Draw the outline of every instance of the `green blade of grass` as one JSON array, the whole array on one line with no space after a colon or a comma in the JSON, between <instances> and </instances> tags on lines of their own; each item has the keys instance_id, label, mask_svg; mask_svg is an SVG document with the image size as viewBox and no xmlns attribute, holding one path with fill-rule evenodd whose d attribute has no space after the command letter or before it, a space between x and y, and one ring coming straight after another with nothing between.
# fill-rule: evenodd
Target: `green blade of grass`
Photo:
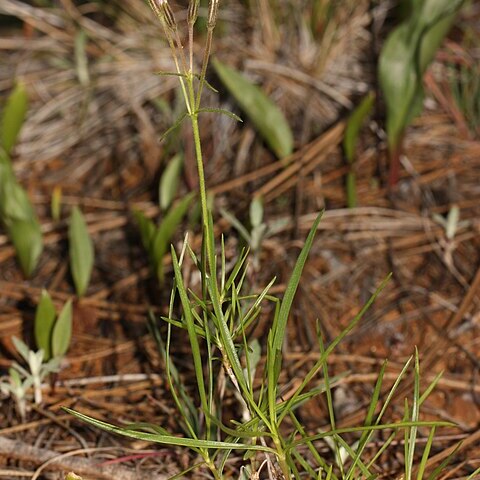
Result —
<instances>
[{"instance_id":1,"label":"green blade of grass","mask_svg":"<svg viewBox=\"0 0 480 480\"><path fill-rule=\"evenodd\" d=\"M434 438L435 434L435 427L433 427L430 432L425 447L420 463L417 475L417 480L422 480L424 476L425 470Z\"/></svg>"},{"instance_id":2,"label":"green blade of grass","mask_svg":"<svg viewBox=\"0 0 480 480\"><path fill-rule=\"evenodd\" d=\"M415 348L415 358L414 381L414 390L411 420L414 422L418 421L419 417L420 399L420 372L418 350ZM417 437L417 432L418 430L416 426L412 426L409 431L408 442L408 455L405 460L406 476L406 480L411 480L412 476L414 459L415 448Z\"/></svg>"},{"instance_id":3,"label":"green blade of grass","mask_svg":"<svg viewBox=\"0 0 480 480\"><path fill-rule=\"evenodd\" d=\"M283 297L278 314L274 318L274 323L272 327L273 336L272 337L272 344L271 348L272 352L271 360L278 366L274 375L268 377L268 391L272 392L276 391L278 381L279 371L281 366L282 348L285 336L287 322L293 302L308 255L312 246L317 229L323 215L322 211L315 220L311 228L304 245L297 260Z\"/></svg>"},{"instance_id":4,"label":"green blade of grass","mask_svg":"<svg viewBox=\"0 0 480 480\"><path fill-rule=\"evenodd\" d=\"M208 412L207 396L204 382L203 369L203 363L197 336L196 334L194 318L190 309L191 308L187 293L184 286L183 279L175 250L172 245L171 250L172 261L176 284L182 305L184 317L186 324L193 357L197 387L200 397L201 404L203 412Z\"/></svg>"},{"instance_id":5,"label":"green blade of grass","mask_svg":"<svg viewBox=\"0 0 480 480\"><path fill-rule=\"evenodd\" d=\"M119 427L103 421L98 420L86 415L66 407L62 407L64 411L84 422L101 429L107 431L131 438L172 446L181 446L190 448L213 449L253 450L275 454L275 452L272 448L256 445L240 444L225 442L177 437L172 435L164 435L141 432L131 430L127 427Z\"/></svg>"},{"instance_id":6,"label":"green blade of grass","mask_svg":"<svg viewBox=\"0 0 480 480\"><path fill-rule=\"evenodd\" d=\"M334 434L339 435L346 433L362 432L372 430L378 431L383 430L390 430L407 429L413 427L419 428L422 427L453 427L456 425L452 422L440 421L419 421L415 422L411 421L402 421L395 423L388 423L380 425L376 425L356 427L339 428L334 431L331 430L300 439L292 443L291 448L304 444L308 441L315 441Z\"/></svg>"},{"instance_id":7,"label":"green blade of grass","mask_svg":"<svg viewBox=\"0 0 480 480\"><path fill-rule=\"evenodd\" d=\"M280 415L279 424L283 420L290 406L295 403L296 399L300 395L307 385L314 377L322 366L330 354L336 347L353 329L362 318L380 293L384 289L392 274L389 274L382 282L375 292L368 301L345 329L335 338L312 368L307 374L302 382L293 395L288 401L284 412Z\"/></svg>"},{"instance_id":8,"label":"green blade of grass","mask_svg":"<svg viewBox=\"0 0 480 480\"><path fill-rule=\"evenodd\" d=\"M385 361L382 365L374 389L364 424L366 426L373 424L373 420L380 396L383 379L385 373L387 362ZM356 455L346 476L346 480L350 480L354 478L356 466L371 436L371 432L365 431L360 438L356 452Z\"/></svg>"},{"instance_id":9,"label":"green blade of grass","mask_svg":"<svg viewBox=\"0 0 480 480\"><path fill-rule=\"evenodd\" d=\"M182 198L179 202L172 206L161 222L152 239L151 244L150 255L154 262L154 266L159 281L163 286L164 280L164 276L163 259L168 250L169 244L178 226L186 214L195 196L195 192L192 192Z\"/></svg>"}]
</instances>

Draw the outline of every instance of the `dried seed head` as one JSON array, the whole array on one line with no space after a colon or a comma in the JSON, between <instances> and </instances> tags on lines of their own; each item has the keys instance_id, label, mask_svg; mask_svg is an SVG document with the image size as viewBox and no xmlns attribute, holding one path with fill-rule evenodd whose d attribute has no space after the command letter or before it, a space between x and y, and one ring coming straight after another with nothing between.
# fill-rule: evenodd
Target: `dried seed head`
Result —
<instances>
[{"instance_id":1,"label":"dried seed head","mask_svg":"<svg viewBox=\"0 0 480 480\"><path fill-rule=\"evenodd\" d=\"M167 0L155 0L157 1L161 4L163 12L163 17L168 28L172 30L172 31L176 31L177 29L177 25L173 12L171 8L167 2Z\"/></svg>"},{"instance_id":2,"label":"dried seed head","mask_svg":"<svg viewBox=\"0 0 480 480\"><path fill-rule=\"evenodd\" d=\"M168 5L168 0L149 0L150 5L155 12L160 18L164 20L166 25L170 30L175 31L177 27L176 21L172 10L169 4Z\"/></svg>"},{"instance_id":3,"label":"dried seed head","mask_svg":"<svg viewBox=\"0 0 480 480\"><path fill-rule=\"evenodd\" d=\"M210 0L209 4L208 17L207 25L209 29L213 29L215 27L217 19L218 11L219 0Z\"/></svg>"},{"instance_id":4,"label":"dried seed head","mask_svg":"<svg viewBox=\"0 0 480 480\"><path fill-rule=\"evenodd\" d=\"M190 0L188 9L188 13L187 20L189 25L194 25L197 19L198 15L198 9L200 0Z\"/></svg>"}]
</instances>

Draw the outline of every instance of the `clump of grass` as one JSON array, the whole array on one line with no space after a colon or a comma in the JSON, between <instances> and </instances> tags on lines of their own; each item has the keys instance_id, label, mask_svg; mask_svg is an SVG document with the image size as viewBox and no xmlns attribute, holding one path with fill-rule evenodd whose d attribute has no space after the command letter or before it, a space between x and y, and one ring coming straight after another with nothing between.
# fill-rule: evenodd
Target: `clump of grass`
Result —
<instances>
[{"instance_id":1,"label":"clump of grass","mask_svg":"<svg viewBox=\"0 0 480 480\"><path fill-rule=\"evenodd\" d=\"M241 252L232 268L228 271L223 241L218 251L215 245L213 215L208 205L198 118L202 112L212 110L201 108L202 91L207 84L205 78L219 6L218 0L209 0L206 43L200 73L196 75L193 65L193 28L197 19L199 1L190 1L187 18L189 51L185 53L174 14L166 0L149 0L150 5L162 23L173 57L186 106L193 133L199 181L203 239L200 255L194 252L186 239L180 253L171 248L174 276L168 316L162 318L166 325L166 336L162 336L156 318L151 319L150 326L164 360L166 378L178 412L183 435L175 436L160 425L140 423L119 427L67 409L78 418L102 429L132 438L146 440L170 446L184 446L196 453L202 460L175 476L180 477L195 469L207 467L215 479L223 478L226 463L233 451L243 451L242 478L259 478L267 473L269 478L318 478L339 479L374 478L377 460L399 434L404 431L406 447L405 478L412 478L416 442L419 427L432 429L449 424L445 422L422 422L418 410L436 382L421 393L418 354L414 358L415 385L411 407L407 403L403 420L395 423L381 423L401 381L412 363L411 358L379 406L386 364L381 368L363 426L341 429L336 424L332 390L340 377L329 377L327 359L337 346L354 328L388 282L387 277L342 333L326 346L318 328L319 358L287 399L283 399L280 381L283 359L283 348L292 304L321 218L321 213L315 220L292 272L282 300L270 294L275 278L258 293L250 295L246 286L247 252ZM172 352L174 331L179 328L186 331L190 345L195 379L195 395L183 382L174 362ZM326 397L331 428L321 432L309 432L299 419L297 413L299 407L308 400L323 393ZM263 347L255 340L249 338L250 327L256 322L266 304L270 304L274 313L266 343ZM201 276L201 291L196 293L187 288L182 273L182 264L187 255ZM226 384L231 388L240 409L240 416L227 424L224 420L224 393ZM388 439L373 457L365 455L366 446L380 429L390 432ZM334 459L320 455L318 442L327 442L334 450ZM358 437L354 445L347 440L352 433ZM263 368L258 367L262 353L266 359ZM180 313L176 314L175 304L180 305Z\"/></svg>"}]
</instances>

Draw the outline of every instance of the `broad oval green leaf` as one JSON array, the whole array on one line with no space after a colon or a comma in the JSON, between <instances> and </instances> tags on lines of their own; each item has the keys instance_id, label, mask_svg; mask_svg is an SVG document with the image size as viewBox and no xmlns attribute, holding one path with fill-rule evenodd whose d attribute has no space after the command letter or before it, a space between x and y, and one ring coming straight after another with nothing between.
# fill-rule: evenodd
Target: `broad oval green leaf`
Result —
<instances>
[{"instance_id":1,"label":"broad oval green leaf","mask_svg":"<svg viewBox=\"0 0 480 480\"><path fill-rule=\"evenodd\" d=\"M10 153L16 142L17 138L25 119L28 106L28 96L24 85L19 82L10 95L3 110L0 128L0 132L1 144L7 153Z\"/></svg>"},{"instance_id":2,"label":"broad oval green leaf","mask_svg":"<svg viewBox=\"0 0 480 480\"><path fill-rule=\"evenodd\" d=\"M61 357L65 355L68 350L70 344L72 333L72 301L69 300L62 309L54 326L51 339L51 351L53 357Z\"/></svg>"},{"instance_id":3,"label":"broad oval green leaf","mask_svg":"<svg viewBox=\"0 0 480 480\"><path fill-rule=\"evenodd\" d=\"M41 298L36 310L34 325L34 329L36 344L39 349L43 349L44 353L44 358L47 362L52 356L52 341L53 329L55 324L56 312L55 307L47 291L43 290L42 293Z\"/></svg>"},{"instance_id":4,"label":"broad oval green leaf","mask_svg":"<svg viewBox=\"0 0 480 480\"><path fill-rule=\"evenodd\" d=\"M74 207L70 216L69 233L69 242L70 264L72 276L75 284L77 295L81 297L85 294L89 283L94 261L94 252L93 243L89 234L83 215L78 207Z\"/></svg>"},{"instance_id":5,"label":"broad oval green leaf","mask_svg":"<svg viewBox=\"0 0 480 480\"><path fill-rule=\"evenodd\" d=\"M181 154L176 154L170 161L162 174L159 186L159 207L164 211L171 205L177 193L178 186L183 164L183 158Z\"/></svg>"},{"instance_id":6,"label":"broad oval green leaf","mask_svg":"<svg viewBox=\"0 0 480 480\"><path fill-rule=\"evenodd\" d=\"M293 149L293 136L289 125L283 114L280 110L265 94L259 87L253 84L239 72L215 59L212 62L217 74L222 82L254 125L258 132L273 151L280 158L285 157L292 153Z\"/></svg>"}]
</instances>

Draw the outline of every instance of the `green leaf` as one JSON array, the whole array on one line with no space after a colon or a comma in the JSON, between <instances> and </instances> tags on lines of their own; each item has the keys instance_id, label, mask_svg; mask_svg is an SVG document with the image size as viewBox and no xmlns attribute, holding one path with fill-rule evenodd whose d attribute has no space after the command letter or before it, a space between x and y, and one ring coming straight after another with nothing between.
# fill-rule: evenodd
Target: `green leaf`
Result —
<instances>
[{"instance_id":1,"label":"green leaf","mask_svg":"<svg viewBox=\"0 0 480 480\"><path fill-rule=\"evenodd\" d=\"M72 302L70 299L64 306L60 313L56 322L55 323L51 340L51 345L52 355L55 357L61 357L65 355L68 350L70 344L72 333Z\"/></svg>"},{"instance_id":2,"label":"green leaf","mask_svg":"<svg viewBox=\"0 0 480 480\"><path fill-rule=\"evenodd\" d=\"M277 156L281 158L287 156L293 152L293 135L289 125L280 109L267 97L260 88L253 84L239 72L215 59L212 62L217 74L222 82L254 125L258 132Z\"/></svg>"},{"instance_id":3,"label":"green leaf","mask_svg":"<svg viewBox=\"0 0 480 480\"><path fill-rule=\"evenodd\" d=\"M273 327L274 332L273 345L274 351L281 351L285 335L286 326L295 294L310 250L319 224L323 214L322 211L317 217L312 226L304 246L299 256L289 281L280 308L278 317Z\"/></svg>"},{"instance_id":4,"label":"green leaf","mask_svg":"<svg viewBox=\"0 0 480 480\"><path fill-rule=\"evenodd\" d=\"M10 153L16 142L17 138L25 119L28 106L28 97L25 87L22 83L18 83L10 95L3 110L0 128L0 132L1 144L7 153Z\"/></svg>"},{"instance_id":5,"label":"green leaf","mask_svg":"<svg viewBox=\"0 0 480 480\"><path fill-rule=\"evenodd\" d=\"M43 239L39 224L36 219L31 221L17 220L7 226L7 233L13 244L22 270L25 276L28 277L32 274L37 264L43 249Z\"/></svg>"},{"instance_id":6,"label":"green leaf","mask_svg":"<svg viewBox=\"0 0 480 480\"><path fill-rule=\"evenodd\" d=\"M177 154L169 162L162 175L159 185L159 207L164 211L170 206L177 193L180 175L181 175L183 163L183 158L181 154Z\"/></svg>"},{"instance_id":7,"label":"green leaf","mask_svg":"<svg viewBox=\"0 0 480 480\"><path fill-rule=\"evenodd\" d=\"M52 356L51 344L56 315L55 307L50 296L46 290L42 290L41 298L36 310L34 325L35 337L37 347L44 350L44 356L45 360L49 360Z\"/></svg>"},{"instance_id":8,"label":"green leaf","mask_svg":"<svg viewBox=\"0 0 480 480\"><path fill-rule=\"evenodd\" d=\"M204 412L208 412L208 406L207 393L204 381L203 372L203 362L197 335L195 328L195 321L193 316L189 299L183 281L183 279L180 267L174 247L172 244L171 249L172 261L178 293L182 304L183 314L188 333L191 348L196 379L196 383L200 398L202 411Z\"/></svg>"},{"instance_id":9,"label":"green leaf","mask_svg":"<svg viewBox=\"0 0 480 480\"><path fill-rule=\"evenodd\" d=\"M232 112L229 111L224 109L212 108L201 108L197 110L197 113L218 113L227 116L232 119L243 123L243 120L237 115Z\"/></svg>"},{"instance_id":10,"label":"green leaf","mask_svg":"<svg viewBox=\"0 0 480 480\"><path fill-rule=\"evenodd\" d=\"M250 205L249 212L251 225L253 228L258 227L262 224L264 214L263 201L261 197L254 197Z\"/></svg>"},{"instance_id":11,"label":"green leaf","mask_svg":"<svg viewBox=\"0 0 480 480\"><path fill-rule=\"evenodd\" d=\"M29 353L30 351L28 347L23 341L19 339L16 336L12 336L12 341L18 353L22 356L24 360L28 363L29 359Z\"/></svg>"},{"instance_id":12,"label":"green leaf","mask_svg":"<svg viewBox=\"0 0 480 480\"><path fill-rule=\"evenodd\" d=\"M360 130L367 116L369 115L373 108L375 100L375 95L373 92L369 92L362 100L349 117L345 131L343 143L346 158L349 164L353 163L355 155L355 149L359 133Z\"/></svg>"},{"instance_id":13,"label":"green leaf","mask_svg":"<svg viewBox=\"0 0 480 480\"><path fill-rule=\"evenodd\" d=\"M14 223L16 221L29 221L36 218L35 212L26 192L17 182L13 174L13 172L10 174L7 167L2 166L0 174L0 213L4 222L7 226Z\"/></svg>"},{"instance_id":14,"label":"green leaf","mask_svg":"<svg viewBox=\"0 0 480 480\"><path fill-rule=\"evenodd\" d=\"M25 276L29 276L35 268L43 248L43 242L40 225L37 219L35 211L25 191L18 183L15 178L9 157L5 150L0 147L0 219L7 231L7 233L13 244L15 249L21 266Z\"/></svg>"},{"instance_id":15,"label":"green leaf","mask_svg":"<svg viewBox=\"0 0 480 480\"><path fill-rule=\"evenodd\" d=\"M154 222L145 216L143 212L138 211L134 211L133 215L139 227L142 244L145 249L149 252L151 247L152 240L155 234L156 228Z\"/></svg>"},{"instance_id":16,"label":"green leaf","mask_svg":"<svg viewBox=\"0 0 480 480\"><path fill-rule=\"evenodd\" d=\"M410 16L390 34L385 43L379 59L379 80L385 99L387 110L387 130L389 147L392 152L397 146L405 129L415 116L419 114L422 108L423 91L422 80L424 73L434 57L435 53L449 30L456 15L465 0L426 0L422 2L412 2Z\"/></svg>"},{"instance_id":17,"label":"green leaf","mask_svg":"<svg viewBox=\"0 0 480 480\"><path fill-rule=\"evenodd\" d=\"M168 250L170 242L178 226L187 212L195 195L194 191L185 196L175 205L171 208L161 223L152 240L151 249L151 256L154 261L154 266L156 270L158 279L162 284L164 279L163 264L163 258Z\"/></svg>"},{"instance_id":18,"label":"green leaf","mask_svg":"<svg viewBox=\"0 0 480 480\"><path fill-rule=\"evenodd\" d=\"M119 434L128 437L162 444L170 446L182 446L190 448L221 449L253 450L267 452L273 454L277 453L271 448L257 445L239 444L230 442L226 442L177 437L172 435L167 435L155 434L130 430L128 427L124 428L115 426L106 422L101 421L67 408L63 406L63 410L81 420L92 425L107 431Z\"/></svg>"},{"instance_id":19,"label":"green leaf","mask_svg":"<svg viewBox=\"0 0 480 480\"><path fill-rule=\"evenodd\" d=\"M78 296L83 296L87 289L89 283L94 261L94 250L92 241L88 232L87 226L82 213L79 208L75 206L72 210L70 218L69 229L68 233L69 238L70 267Z\"/></svg>"}]
</instances>

